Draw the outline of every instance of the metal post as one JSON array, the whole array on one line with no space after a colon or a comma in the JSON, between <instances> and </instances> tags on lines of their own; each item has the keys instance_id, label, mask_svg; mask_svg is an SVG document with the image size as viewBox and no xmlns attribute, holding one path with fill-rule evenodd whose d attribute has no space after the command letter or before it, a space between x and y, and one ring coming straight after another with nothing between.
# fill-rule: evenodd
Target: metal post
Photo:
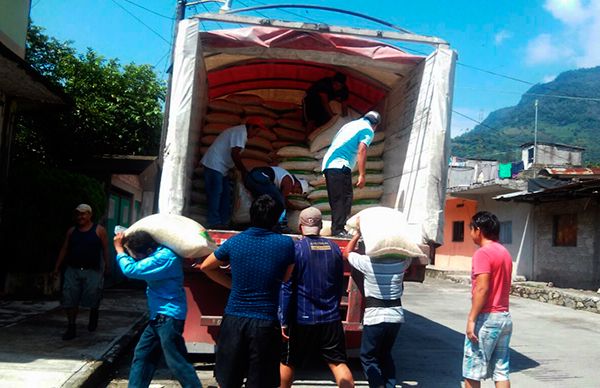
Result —
<instances>
[{"instance_id":1,"label":"metal post","mask_svg":"<svg viewBox=\"0 0 600 388\"><path fill-rule=\"evenodd\" d=\"M533 161L534 175L534 179L537 175L537 171L536 169L537 161L537 155L538 151L537 146L537 133L538 113L538 99L536 99L534 104L535 108L534 130L534 152L533 156L534 156Z\"/></svg>"}]
</instances>

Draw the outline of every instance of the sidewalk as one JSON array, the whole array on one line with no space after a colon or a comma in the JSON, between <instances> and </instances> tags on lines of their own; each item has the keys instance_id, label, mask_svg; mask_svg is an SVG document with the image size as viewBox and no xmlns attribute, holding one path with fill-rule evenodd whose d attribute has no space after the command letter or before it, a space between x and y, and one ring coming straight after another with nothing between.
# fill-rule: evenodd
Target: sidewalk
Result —
<instances>
[{"instance_id":1,"label":"sidewalk","mask_svg":"<svg viewBox=\"0 0 600 388\"><path fill-rule=\"evenodd\" d=\"M127 346L147 322L145 290L117 289L106 290L100 309L98 329L91 333L87 331L88 309L82 309L78 317L77 338L64 342L61 337L66 327L66 317L56 301L28 302L0 301L0 387L21 388L30 388L98 386L123 348Z\"/></svg>"},{"instance_id":2,"label":"sidewalk","mask_svg":"<svg viewBox=\"0 0 600 388\"><path fill-rule=\"evenodd\" d=\"M513 281L511 288L511 295L536 300L540 302L557 305L577 310L581 310L590 312L600 314L600 293L595 291L563 288L555 287L543 282L526 281ZM471 285L470 273L457 271L450 271L431 268L426 268L426 277L448 280L458 284Z\"/></svg>"}]
</instances>

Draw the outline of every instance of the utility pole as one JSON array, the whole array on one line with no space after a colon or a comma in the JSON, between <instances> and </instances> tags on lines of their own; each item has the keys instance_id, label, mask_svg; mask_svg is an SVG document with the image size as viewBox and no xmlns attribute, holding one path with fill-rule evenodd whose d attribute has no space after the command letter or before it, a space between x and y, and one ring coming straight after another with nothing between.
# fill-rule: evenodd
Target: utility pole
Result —
<instances>
[{"instance_id":1,"label":"utility pole","mask_svg":"<svg viewBox=\"0 0 600 388\"><path fill-rule=\"evenodd\" d=\"M538 151L537 146L537 134L538 112L538 99L535 99L535 104L534 102L535 109L534 130L534 146L533 161L534 175L534 179L537 175L537 171L536 169L537 161L537 155Z\"/></svg>"}]
</instances>

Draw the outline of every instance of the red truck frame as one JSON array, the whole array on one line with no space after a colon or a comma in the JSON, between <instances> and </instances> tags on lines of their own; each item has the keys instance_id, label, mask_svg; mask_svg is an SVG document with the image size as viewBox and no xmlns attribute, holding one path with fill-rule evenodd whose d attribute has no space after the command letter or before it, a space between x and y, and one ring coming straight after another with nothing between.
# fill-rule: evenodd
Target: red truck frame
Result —
<instances>
[{"instance_id":1,"label":"red truck frame","mask_svg":"<svg viewBox=\"0 0 600 388\"><path fill-rule=\"evenodd\" d=\"M191 262L185 269L184 283L188 304L188 310L184 332L187 348L190 353L214 353L220 324L229 293L227 289L211 280ZM353 271L347 262L344 262L345 292L340 306L346 338L346 344L349 355L355 355L360 347L362 328L362 317L364 309L362 290L362 277L360 273ZM405 274L405 281L423 282L425 274L425 268L429 261L428 259L413 259L413 262ZM208 230L209 234L218 245L240 232L236 231ZM341 249L345 248L349 241L348 239L331 238ZM422 250L430 256L432 250L427 246L421 246ZM289 235L295 239L300 239L301 235Z\"/></svg>"}]
</instances>

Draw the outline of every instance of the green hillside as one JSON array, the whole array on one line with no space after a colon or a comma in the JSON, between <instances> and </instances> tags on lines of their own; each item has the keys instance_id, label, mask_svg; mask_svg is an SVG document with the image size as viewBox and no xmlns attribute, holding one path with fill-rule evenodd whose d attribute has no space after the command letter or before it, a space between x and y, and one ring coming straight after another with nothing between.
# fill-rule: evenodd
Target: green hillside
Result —
<instances>
[{"instance_id":1,"label":"green hillside","mask_svg":"<svg viewBox=\"0 0 600 388\"><path fill-rule=\"evenodd\" d=\"M452 155L464 157L497 159L504 162L520 159L519 145L534 141L534 100L538 98L538 141L559 143L584 147L584 163L600 164L600 101L588 101L576 99L558 98L549 95L555 95L575 97L588 97L600 99L600 67L563 72L552 82L533 86L528 92L536 95L525 94L516 106L499 109L491 113L485 120L470 131L452 140Z\"/></svg>"}]
</instances>

